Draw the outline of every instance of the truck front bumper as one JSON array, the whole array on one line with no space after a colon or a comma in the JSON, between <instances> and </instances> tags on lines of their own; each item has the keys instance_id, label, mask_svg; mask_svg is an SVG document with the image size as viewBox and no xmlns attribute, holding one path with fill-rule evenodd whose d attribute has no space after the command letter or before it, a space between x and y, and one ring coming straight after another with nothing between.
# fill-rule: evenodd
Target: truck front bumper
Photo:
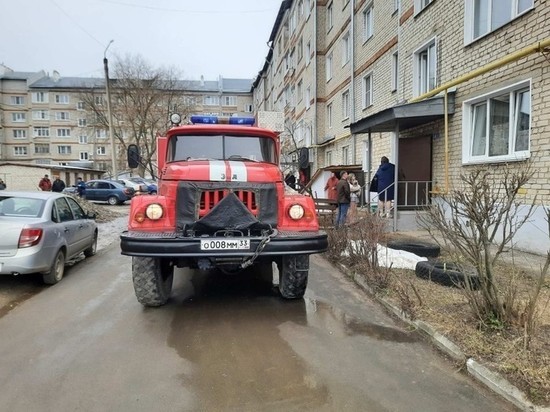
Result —
<instances>
[{"instance_id":1,"label":"truck front bumper","mask_svg":"<svg viewBox=\"0 0 550 412\"><path fill-rule=\"evenodd\" d=\"M186 237L173 233L161 233L126 231L121 234L121 250L122 255L146 257L174 257L189 258L212 257L246 257L254 255L258 247L262 241L262 237L249 237L250 243L250 250L201 250L200 241L205 238L195 237ZM261 251L260 256L296 255L321 253L327 250L328 246L327 234L323 231L307 232L289 232L281 231L274 235Z\"/></svg>"}]
</instances>

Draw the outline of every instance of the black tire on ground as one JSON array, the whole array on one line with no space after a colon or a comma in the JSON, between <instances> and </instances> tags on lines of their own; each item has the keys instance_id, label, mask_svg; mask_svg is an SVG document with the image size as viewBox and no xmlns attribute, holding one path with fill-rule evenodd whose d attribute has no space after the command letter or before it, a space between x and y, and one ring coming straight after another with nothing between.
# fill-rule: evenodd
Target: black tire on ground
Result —
<instances>
[{"instance_id":1,"label":"black tire on ground","mask_svg":"<svg viewBox=\"0 0 550 412\"><path fill-rule=\"evenodd\" d=\"M166 259L143 257L132 257L132 270L134 290L138 301L145 306L155 307L164 305L169 299L172 288L174 267L170 261Z\"/></svg>"},{"instance_id":2,"label":"black tire on ground","mask_svg":"<svg viewBox=\"0 0 550 412\"><path fill-rule=\"evenodd\" d=\"M107 200L108 204L113 206L118 204L119 202L118 198L115 196L110 196Z\"/></svg>"},{"instance_id":3,"label":"black tire on ground","mask_svg":"<svg viewBox=\"0 0 550 412\"><path fill-rule=\"evenodd\" d=\"M98 234L96 231L94 234L94 238L92 244L86 249L83 252L86 258L91 257L95 255L97 251L97 248Z\"/></svg>"},{"instance_id":4,"label":"black tire on ground","mask_svg":"<svg viewBox=\"0 0 550 412\"><path fill-rule=\"evenodd\" d=\"M471 289L478 289L480 284L478 275L472 270L465 271L458 265L454 263L447 263L438 261L434 262L430 261L421 261L416 264L415 272L418 277L432 281L445 286L458 287L466 287L468 282Z\"/></svg>"},{"instance_id":5,"label":"black tire on ground","mask_svg":"<svg viewBox=\"0 0 550 412\"><path fill-rule=\"evenodd\" d=\"M57 253L53 261L49 271L42 274L43 276L43 283L51 285L58 283L62 279L64 275L65 263L65 256L64 251L60 249Z\"/></svg>"},{"instance_id":6,"label":"black tire on ground","mask_svg":"<svg viewBox=\"0 0 550 412\"><path fill-rule=\"evenodd\" d=\"M303 297L307 286L309 266L309 255L291 255L282 257L279 266L279 290L282 296L287 299L298 299Z\"/></svg>"},{"instance_id":7,"label":"black tire on ground","mask_svg":"<svg viewBox=\"0 0 550 412\"><path fill-rule=\"evenodd\" d=\"M387 244L388 248L410 252L422 257L438 257L440 254L440 248L438 245L422 242L411 241L395 240L390 240Z\"/></svg>"}]
</instances>

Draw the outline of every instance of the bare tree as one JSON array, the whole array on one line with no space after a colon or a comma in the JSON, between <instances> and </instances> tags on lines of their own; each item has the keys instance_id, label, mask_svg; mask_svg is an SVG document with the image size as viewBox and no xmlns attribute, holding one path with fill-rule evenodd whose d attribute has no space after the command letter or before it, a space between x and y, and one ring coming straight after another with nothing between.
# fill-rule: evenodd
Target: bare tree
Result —
<instances>
[{"instance_id":1,"label":"bare tree","mask_svg":"<svg viewBox=\"0 0 550 412\"><path fill-rule=\"evenodd\" d=\"M178 79L178 73L175 69L155 68L138 55L129 55L115 60L111 83L112 97L111 107L113 118L113 133L118 149L117 165L123 163L127 146L130 142L139 146L142 160L138 173L143 176L146 170L152 175L155 175L156 138L159 134L163 134L169 126L169 114L176 112L181 114L183 118L187 117L193 108L193 99L188 93L189 88L186 82ZM92 117L90 124L101 130L108 130L109 124L107 112L107 106L103 98L105 89L92 89L82 94L81 98Z\"/></svg>"}]
</instances>

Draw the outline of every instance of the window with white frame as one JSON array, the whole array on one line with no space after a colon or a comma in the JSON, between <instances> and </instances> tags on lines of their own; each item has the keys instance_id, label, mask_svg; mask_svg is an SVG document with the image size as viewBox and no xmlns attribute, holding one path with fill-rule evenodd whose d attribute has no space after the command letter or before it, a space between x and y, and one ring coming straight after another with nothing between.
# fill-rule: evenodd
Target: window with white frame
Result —
<instances>
[{"instance_id":1,"label":"window with white frame","mask_svg":"<svg viewBox=\"0 0 550 412\"><path fill-rule=\"evenodd\" d=\"M304 12L304 5L303 0L300 0L298 3L298 4L297 8L300 16L303 16Z\"/></svg>"},{"instance_id":2,"label":"window with white frame","mask_svg":"<svg viewBox=\"0 0 550 412\"><path fill-rule=\"evenodd\" d=\"M87 119L85 118L79 118L78 121L78 126L81 127L86 127L87 125Z\"/></svg>"},{"instance_id":3,"label":"window with white frame","mask_svg":"<svg viewBox=\"0 0 550 412\"><path fill-rule=\"evenodd\" d=\"M300 80L297 85L297 96L298 102L301 102L303 99L303 82L304 81Z\"/></svg>"},{"instance_id":4,"label":"window with white frame","mask_svg":"<svg viewBox=\"0 0 550 412\"><path fill-rule=\"evenodd\" d=\"M342 116L343 120L348 119L350 115L350 94L349 90L342 92Z\"/></svg>"},{"instance_id":5,"label":"window with white frame","mask_svg":"<svg viewBox=\"0 0 550 412\"><path fill-rule=\"evenodd\" d=\"M343 165L347 165L350 164L350 155L349 157L350 150L349 146L346 146L342 147L342 163Z\"/></svg>"},{"instance_id":6,"label":"window with white frame","mask_svg":"<svg viewBox=\"0 0 550 412\"><path fill-rule=\"evenodd\" d=\"M22 112L13 112L12 115L12 122L25 122L26 120L26 113Z\"/></svg>"},{"instance_id":7,"label":"window with white frame","mask_svg":"<svg viewBox=\"0 0 550 412\"><path fill-rule=\"evenodd\" d=\"M11 105L24 105L24 97L22 96L10 96L10 101Z\"/></svg>"},{"instance_id":8,"label":"window with white frame","mask_svg":"<svg viewBox=\"0 0 550 412\"><path fill-rule=\"evenodd\" d=\"M350 60L351 52L351 45L350 32L348 32L343 36L342 41L342 66L346 65Z\"/></svg>"},{"instance_id":9,"label":"window with white frame","mask_svg":"<svg viewBox=\"0 0 550 412\"><path fill-rule=\"evenodd\" d=\"M220 104L219 100L219 96L212 95L208 95L203 97L203 105L210 106L217 106Z\"/></svg>"},{"instance_id":10,"label":"window with white frame","mask_svg":"<svg viewBox=\"0 0 550 412\"><path fill-rule=\"evenodd\" d=\"M96 149L96 154L99 155L106 155L106 146L98 146Z\"/></svg>"},{"instance_id":11,"label":"window with white frame","mask_svg":"<svg viewBox=\"0 0 550 412\"><path fill-rule=\"evenodd\" d=\"M32 102L35 103L48 103L49 101L49 97L47 92L33 92L32 95Z\"/></svg>"},{"instance_id":12,"label":"window with white frame","mask_svg":"<svg viewBox=\"0 0 550 412\"><path fill-rule=\"evenodd\" d=\"M394 12L397 12L399 9L401 4L401 0L394 0Z\"/></svg>"},{"instance_id":13,"label":"window with white frame","mask_svg":"<svg viewBox=\"0 0 550 412\"><path fill-rule=\"evenodd\" d=\"M55 112L55 118L56 120L60 120L64 121L69 120L69 112Z\"/></svg>"},{"instance_id":14,"label":"window with white frame","mask_svg":"<svg viewBox=\"0 0 550 412\"><path fill-rule=\"evenodd\" d=\"M433 89L437 86L437 66L436 39L433 39L414 52L413 57L414 61L413 70L413 91L415 96L417 96L427 92Z\"/></svg>"},{"instance_id":15,"label":"window with white frame","mask_svg":"<svg viewBox=\"0 0 550 412\"><path fill-rule=\"evenodd\" d=\"M326 80L327 82L331 80L332 76L332 68L333 58L333 54L331 51L326 57Z\"/></svg>"},{"instance_id":16,"label":"window with white frame","mask_svg":"<svg viewBox=\"0 0 550 412\"><path fill-rule=\"evenodd\" d=\"M71 130L68 128L58 128L56 132L56 136L59 137L70 137L71 135Z\"/></svg>"},{"instance_id":17,"label":"window with white frame","mask_svg":"<svg viewBox=\"0 0 550 412\"><path fill-rule=\"evenodd\" d=\"M87 144L88 142L88 136L86 135L80 135L79 138L79 143L82 144Z\"/></svg>"},{"instance_id":18,"label":"window with white frame","mask_svg":"<svg viewBox=\"0 0 550 412\"><path fill-rule=\"evenodd\" d=\"M48 144L35 144L34 147L34 153L37 154L49 154L50 152L50 145Z\"/></svg>"},{"instance_id":19,"label":"window with white frame","mask_svg":"<svg viewBox=\"0 0 550 412\"><path fill-rule=\"evenodd\" d=\"M332 113L333 115L333 107L332 103L329 103L326 108L327 122L327 124L328 128L332 128L333 124Z\"/></svg>"},{"instance_id":20,"label":"window with white frame","mask_svg":"<svg viewBox=\"0 0 550 412\"><path fill-rule=\"evenodd\" d=\"M522 160L530 156L531 95L530 82L526 81L465 102L463 108L463 162L468 163Z\"/></svg>"},{"instance_id":21,"label":"window with white frame","mask_svg":"<svg viewBox=\"0 0 550 412\"><path fill-rule=\"evenodd\" d=\"M27 136L27 130L25 129L13 129L13 138L16 139L25 139Z\"/></svg>"},{"instance_id":22,"label":"window with white frame","mask_svg":"<svg viewBox=\"0 0 550 412\"><path fill-rule=\"evenodd\" d=\"M100 138L103 139L107 137L107 133L105 129L96 129L96 138Z\"/></svg>"},{"instance_id":23,"label":"window with white frame","mask_svg":"<svg viewBox=\"0 0 550 412\"><path fill-rule=\"evenodd\" d=\"M96 105L101 106L104 104L104 100L103 96L99 95L101 96L95 96L94 99Z\"/></svg>"},{"instance_id":24,"label":"window with white frame","mask_svg":"<svg viewBox=\"0 0 550 412\"><path fill-rule=\"evenodd\" d=\"M89 153L87 152L79 152L79 159L82 160L89 160Z\"/></svg>"},{"instance_id":25,"label":"window with white frame","mask_svg":"<svg viewBox=\"0 0 550 412\"><path fill-rule=\"evenodd\" d=\"M49 120L49 112L46 110L33 110L32 112L32 116L33 120Z\"/></svg>"},{"instance_id":26,"label":"window with white frame","mask_svg":"<svg viewBox=\"0 0 550 412\"><path fill-rule=\"evenodd\" d=\"M299 40L297 47L297 61L299 62L302 60L304 52L303 38L301 37Z\"/></svg>"},{"instance_id":27,"label":"window with white frame","mask_svg":"<svg viewBox=\"0 0 550 412\"><path fill-rule=\"evenodd\" d=\"M398 88L399 78L399 58L398 53L397 51L392 54L392 58L391 85L391 90L395 92Z\"/></svg>"},{"instance_id":28,"label":"window with white frame","mask_svg":"<svg viewBox=\"0 0 550 412\"><path fill-rule=\"evenodd\" d=\"M371 72L363 77L362 82L362 105L363 109L367 108L373 104L373 76Z\"/></svg>"},{"instance_id":29,"label":"window with white frame","mask_svg":"<svg viewBox=\"0 0 550 412\"><path fill-rule=\"evenodd\" d=\"M50 131L49 127L47 127L35 126L37 127L33 127L33 137L43 138L51 136L50 135Z\"/></svg>"},{"instance_id":30,"label":"window with white frame","mask_svg":"<svg viewBox=\"0 0 550 412\"><path fill-rule=\"evenodd\" d=\"M327 11L326 9L327 15L327 32L330 31L333 26L333 5L331 2L327 7Z\"/></svg>"},{"instance_id":31,"label":"window with white frame","mask_svg":"<svg viewBox=\"0 0 550 412\"><path fill-rule=\"evenodd\" d=\"M14 155L17 156L26 156L28 153L28 147L26 146L14 146Z\"/></svg>"},{"instance_id":32,"label":"window with white frame","mask_svg":"<svg viewBox=\"0 0 550 412\"><path fill-rule=\"evenodd\" d=\"M223 106L236 106L237 104L237 97L235 96L223 96L222 100L223 104Z\"/></svg>"},{"instance_id":33,"label":"window with white frame","mask_svg":"<svg viewBox=\"0 0 550 412\"><path fill-rule=\"evenodd\" d=\"M306 43L305 50L305 60L306 66L309 65L311 58L311 40L310 40Z\"/></svg>"},{"instance_id":34,"label":"window with white frame","mask_svg":"<svg viewBox=\"0 0 550 412\"><path fill-rule=\"evenodd\" d=\"M304 9L307 19L310 15L311 9L311 0L304 0Z\"/></svg>"},{"instance_id":35,"label":"window with white frame","mask_svg":"<svg viewBox=\"0 0 550 412\"><path fill-rule=\"evenodd\" d=\"M466 44L470 43L483 36L503 26L534 8L534 0L465 0L464 29L465 31L464 35Z\"/></svg>"},{"instance_id":36,"label":"window with white frame","mask_svg":"<svg viewBox=\"0 0 550 412\"><path fill-rule=\"evenodd\" d=\"M71 146L67 145L59 145L58 147L57 145L57 150L58 154L63 155L68 155L72 153Z\"/></svg>"},{"instance_id":37,"label":"window with white frame","mask_svg":"<svg viewBox=\"0 0 550 412\"><path fill-rule=\"evenodd\" d=\"M85 103L82 101L78 101L77 104L77 110L85 110Z\"/></svg>"},{"instance_id":38,"label":"window with white frame","mask_svg":"<svg viewBox=\"0 0 550 412\"><path fill-rule=\"evenodd\" d=\"M308 86L305 92L305 104L306 110L310 108L311 100L311 88L312 87Z\"/></svg>"},{"instance_id":39,"label":"window with white frame","mask_svg":"<svg viewBox=\"0 0 550 412\"><path fill-rule=\"evenodd\" d=\"M325 154L325 166L329 166L332 165L332 151L326 151Z\"/></svg>"},{"instance_id":40,"label":"window with white frame","mask_svg":"<svg viewBox=\"0 0 550 412\"><path fill-rule=\"evenodd\" d=\"M363 40L366 41L372 37L374 32L374 14L373 5L371 4L364 9L362 13L362 22Z\"/></svg>"},{"instance_id":41,"label":"window with white frame","mask_svg":"<svg viewBox=\"0 0 550 412\"><path fill-rule=\"evenodd\" d=\"M69 104L69 95L63 94L56 94L55 97L55 102L59 104Z\"/></svg>"},{"instance_id":42,"label":"window with white frame","mask_svg":"<svg viewBox=\"0 0 550 412\"><path fill-rule=\"evenodd\" d=\"M431 3L435 0L414 0L414 14L417 14L425 8Z\"/></svg>"}]
</instances>

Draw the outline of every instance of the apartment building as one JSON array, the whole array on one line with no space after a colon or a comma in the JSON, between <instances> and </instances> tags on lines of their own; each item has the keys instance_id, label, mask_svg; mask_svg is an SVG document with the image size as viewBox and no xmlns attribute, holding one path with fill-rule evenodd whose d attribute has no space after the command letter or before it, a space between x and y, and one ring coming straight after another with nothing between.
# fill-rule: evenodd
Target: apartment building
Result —
<instances>
[{"instance_id":1,"label":"apartment building","mask_svg":"<svg viewBox=\"0 0 550 412\"><path fill-rule=\"evenodd\" d=\"M283 110L290 130L305 120L313 126L307 139L298 139L300 145L309 148L312 173L330 166L346 168L361 164L366 182L376 170L381 156L386 155L398 166L398 209L437 200L436 192L447 192L459 183L459 176L479 166L500 170L506 165L519 167L530 162L536 172L523 194L528 201L535 198L539 206L518 239L525 249L544 252L550 247L545 205L550 204L550 106L550 8L544 0L352 0L306 1L287 0L282 3L269 40L272 48L253 86L255 106L260 110ZM285 56L297 55L300 47L310 56L310 65L297 61L293 76L284 76ZM284 90L298 90L298 83L303 96L287 99ZM305 84L312 93L305 99Z\"/></svg>"},{"instance_id":2,"label":"apartment building","mask_svg":"<svg viewBox=\"0 0 550 412\"><path fill-rule=\"evenodd\" d=\"M112 153L108 128L104 126L99 126L94 115L83 101L92 94L97 105L106 104L104 79L72 77L61 77L56 71L51 77L43 72L32 73L11 71L4 66L0 73L0 160L5 161L49 165L72 165L108 171L111 169L111 159ZM210 114L230 116L234 114L252 113L251 79L226 79L220 76L216 81L177 81L175 87L183 104L171 106L170 111L180 111L184 117L193 114ZM123 170L125 163L123 150L117 150L118 170ZM131 131L123 131L124 138L131 140Z\"/></svg>"}]
</instances>

